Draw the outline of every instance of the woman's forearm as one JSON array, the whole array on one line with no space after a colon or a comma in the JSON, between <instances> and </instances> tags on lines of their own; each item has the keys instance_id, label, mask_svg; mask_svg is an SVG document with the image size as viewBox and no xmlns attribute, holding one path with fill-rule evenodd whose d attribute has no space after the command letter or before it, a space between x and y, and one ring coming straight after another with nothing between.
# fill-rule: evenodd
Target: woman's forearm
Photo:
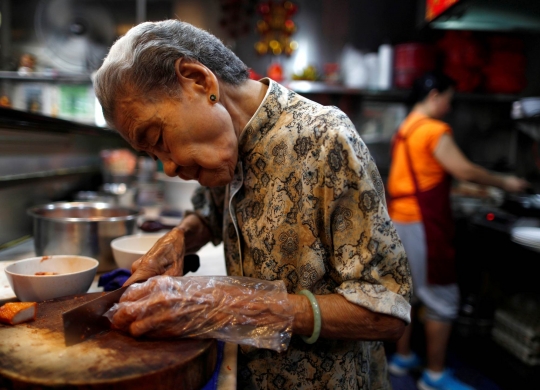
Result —
<instances>
[{"instance_id":1,"label":"woman's forearm","mask_svg":"<svg viewBox=\"0 0 540 390\"><path fill-rule=\"evenodd\" d=\"M393 316L373 312L367 309L347 301L343 296L336 294L316 296L321 312L321 332L320 337L329 339L397 341L401 337L406 325L404 321ZM289 298L294 308L294 314L293 333L308 336L312 334L314 321L313 312L309 299L302 295L289 294Z\"/></svg>"}]
</instances>

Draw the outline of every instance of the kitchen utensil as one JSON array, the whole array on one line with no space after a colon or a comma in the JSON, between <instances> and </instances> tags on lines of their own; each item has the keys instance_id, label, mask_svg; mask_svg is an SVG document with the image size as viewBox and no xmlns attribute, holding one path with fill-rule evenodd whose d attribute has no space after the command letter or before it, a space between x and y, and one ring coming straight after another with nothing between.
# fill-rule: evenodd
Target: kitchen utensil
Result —
<instances>
[{"instance_id":1,"label":"kitchen utensil","mask_svg":"<svg viewBox=\"0 0 540 390\"><path fill-rule=\"evenodd\" d=\"M106 312L116 303L119 302L122 295L129 286L125 286L111 292L66 312L62 313L63 324L64 328L65 344L68 347L80 343L93 336L111 329L111 324L108 318L102 315Z\"/></svg>"},{"instance_id":2,"label":"kitchen utensil","mask_svg":"<svg viewBox=\"0 0 540 390\"><path fill-rule=\"evenodd\" d=\"M70 255L59 255L53 256L36 257L20 260L12 264L5 268L5 272L9 283L18 299L21 301L34 302L38 302L69 295L79 294L87 292L91 285L97 270L98 265L98 261L89 257ZM44 272L56 273L56 275L37 275Z\"/></svg>"},{"instance_id":3,"label":"kitchen utensil","mask_svg":"<svg viewBox=\"0 0 540 390\"><path fill-rule=\"evenodd\" d=\"M163 224L162 222L155 220L145 220L139 227L139 229L145 232L157 232L161 230L167 229L169 230L175 227L175 225L173 225Z\"/></svg>"},{"instance_id":4,"label":"kitchen utensil","mask_svg":"<svg viewBox=\"0 0 540 390\"><path fill-rule=\"evenodd\" d=\"M119 268L122 268L130 270L133 263L150 250L153 246L165 233L153 233L149 234L138 234L119 237L111 241L111 247L115 261Z\"/></svg>"},{"instance_id":5,"label":"kitchen utensil","mask_svg":"<svg viewBox=\"0 0 540 390\"><path fill-rule=\"evenodd\" d=\"M110 242L115 238L134 233L138 217L141 213L140 209L123 207L101 202L59 202L35 206L27 210L28 214L33 217L33 228L35 252L37 256L52 255L78 255L92 257L99 261L97 272L105 272L116 268L111 249Z\"/></svg>"},{"instance_id":6,"label":"kitchen utensil","mask_svg":"<svg viewBox=\"0 0 540 390\"><path fill-rule=\"evenodd\" d=\"M111 308L113 304L119 302L120 298L127 287L123 287L118 289L66 312L62 314L66 346L70 346L84 341L90 337L99 333L110 330L110 321L102 315ZM191 254L184 257L184 274L190 271L195 272L199 266L199 256L195 254Z\"/></svg>"},{"instance_id":7,"label":"kitchen utensil","mask_svg":"<svg viewBox=\"0 0 540 390\"><path fill-rule=\"evenodd\" d=\"M37 320L17 326L0 324L0 382L8 388L26 389L55 388L106 390L118 389L143 390L181 389L188 390L200 389L211 377L217 361L217 342L212 339L174 339L160 340L136 339L115 330L100 334L80 344L66 347L63 334L62 313L101 296L102 293L81 294L38 303Z\"/></svg>"}]
</instances>

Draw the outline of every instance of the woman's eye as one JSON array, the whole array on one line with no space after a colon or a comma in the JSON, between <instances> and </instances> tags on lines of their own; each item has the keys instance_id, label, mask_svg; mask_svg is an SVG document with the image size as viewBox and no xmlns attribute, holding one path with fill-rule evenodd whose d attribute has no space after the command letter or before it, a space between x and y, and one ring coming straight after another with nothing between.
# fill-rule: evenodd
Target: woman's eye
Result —
<instances>
[{"instance_id":1,"label":"woman's eye","mask_svg":"<svg viewBox=\"0 0 540 390\"><path fill-rule=\"evenodd\" d=\"M153 147L159 147L162 143L163 132L163 128L161 127L160 127L156 129L155 130L157 134L153 134Z\"/></svg>"}]
</instances>

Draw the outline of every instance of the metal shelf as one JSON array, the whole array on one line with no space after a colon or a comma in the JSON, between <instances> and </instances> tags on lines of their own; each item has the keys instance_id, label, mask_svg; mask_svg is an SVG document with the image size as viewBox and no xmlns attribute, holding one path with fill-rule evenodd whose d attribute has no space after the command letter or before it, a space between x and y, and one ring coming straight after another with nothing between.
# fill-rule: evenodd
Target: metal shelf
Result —
<instances>
[{"instance_id":1,"label":"metal shelf","mask_svg":"<svg viewBox=\"0 0 540 390\"><path fill-rule=\"evenodd\" d=\"M0 107L0 129L30 130L49 131L56 133L76 133L88 135L104 136L120 138L119 133L107 127L100 127L93 125L57 118L55 118L40 114L17 110L9 108Z\"/></svg>"},{"instance_id":2,"label":"metal shelf","mask_svg":"<svg viewBox=\"0 0 540 390\"><path fill-rule=\"evenodd\" d=\"M0 71L0 80L20 81L29 82L55 82L79 84L91 84L92 82L89 74L64 73L42 72L34 72L27 75L19 74L18 72L6 71Z\"/></svg>"},{"instance_id":3,"label":"metal shelf","mask_svg":"<svg viewBox=\"0 0 540 390\"><path fill-rule=\"evenodd\" d=\"M13 181L35 179L39 179L60 176L73 175L93 173L100 173L101 171L99 167L85 166L83 167L71 168L67 168L48 171L41 171L29 173L17 174L10 175L0 176L0 183Z\"/></svg>"},{"instance_id":4,"label":"metal shelf","mask_svg":"<svg viewBox=\"0 0 540 390\"><path fill-rule=\"evenodd\" d=\"M328 84L324 82L314 81L291 81L283 84L288 88L300 94L324 94L333 95L356 96L361 97L366 100L379 101L395 101L406 102L409 95L410 91L405 89L381 90L377 90L350 88L340 84ZM467 93L459 92L455 94L455 100L461 101L480 102L511 102L519 99L521 96L510 94Z\"/></svg>"},{"instance_id":5,"label":"metal shelf","mask_svg":"<svg viewBox=\"0 0 540 390\"><path fill-rule=\"evenodd\" d=\"M426 25L434 29L455 30L465 30L526 33L540 33L540 7L538 1L532 0L461 0L453 5Z\"/></svg>"},{"instance_id":6,"label":"metal shelf","mask_svg":"<svg viewBox=\"0 0 540 390\"><path fill-rule=\"evenodd\" d=\"M283 83L286 87L300 94L324 94L339 95L360 96L367 99L382 100L405 100L408 94L408 90L375 90L355 88L351 88L341 84L333 84L317 81L309 81L300 80Z\"/></svg>"}]
</instances>

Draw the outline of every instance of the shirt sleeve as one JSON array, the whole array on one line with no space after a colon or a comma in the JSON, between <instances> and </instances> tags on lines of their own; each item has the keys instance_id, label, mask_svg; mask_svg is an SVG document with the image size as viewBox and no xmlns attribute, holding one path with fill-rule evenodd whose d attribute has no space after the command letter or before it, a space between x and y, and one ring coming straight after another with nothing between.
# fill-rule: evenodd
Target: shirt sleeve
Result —
<instances>
[{"instance_id":1,"label":"shirt sleeve","mask_svg":"<svg viewBox=\"0 0 540 390\"><path fill-rule=\"evenodd\" d=\"M451 127L447 124L441 121L432 120L424 126L423 132L426 136L427 146L430 151L433 155L442 135L447 134L452 135L452 131Z\"/></svg>"},{"instance_id":2,"label":"shirt sleeve","mask_svg":"<svg viewBox=\"0 0 540 390\"><path fill-rule=\"evenodd\" d=\"M349 301L373 311L394 316L410 323L410 314L411 276L405 251L387 211L382 180L371 155L351 123L345 122L345 126L337 130L331 141L324 147L325 158L318 160L325 165L318 168L325 172L325 187L332 187L332 192L325 196L322 206L326 225L330 227L326 233L330 242L331 253L329 261L340 282L335 292L342 295Z\"/></svg>"}]
</instances>

